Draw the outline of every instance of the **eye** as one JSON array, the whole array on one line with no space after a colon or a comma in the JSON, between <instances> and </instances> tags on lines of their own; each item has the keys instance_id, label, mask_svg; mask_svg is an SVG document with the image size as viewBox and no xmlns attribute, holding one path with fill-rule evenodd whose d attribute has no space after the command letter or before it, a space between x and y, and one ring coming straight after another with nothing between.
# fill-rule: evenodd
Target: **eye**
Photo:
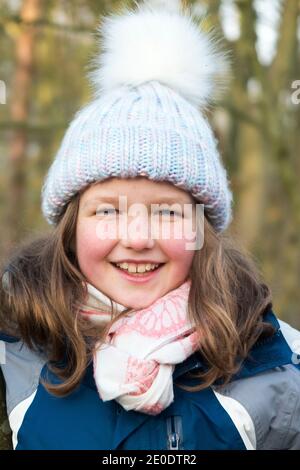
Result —
<instances>
[{"instance_id":1,"label":"eye","mask_svg":"<svg viewBox=\"0 0 300 470\"><path fill-rule=\"evenodd\" d=\"M167 209L163 209L158 212L161 213L167 212L171 215L174 215L181 216L182 214L176 211L171 210Z\"/></svg>"},{"instance_id":2,"label":"eye","mask_svg":"<svg viewBox=\"0 0 300 470\"><path fill-rule=\"evenodd\" d=\"M114 213L117 213L113 211L115 211L119 212L118 209L112 208L102 208L104 209L100 209L96 210L96 215L110 215Z\"/></svg>"}]
</instances>

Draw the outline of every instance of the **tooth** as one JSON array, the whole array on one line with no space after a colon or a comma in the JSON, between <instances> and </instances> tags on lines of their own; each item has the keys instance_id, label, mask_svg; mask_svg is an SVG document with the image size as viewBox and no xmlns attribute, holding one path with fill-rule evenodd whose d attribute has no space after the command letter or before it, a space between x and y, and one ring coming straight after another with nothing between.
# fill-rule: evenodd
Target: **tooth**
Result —
<instances>
[{"instance_id":1,"label":"tooth","mask_svg":"<svg viewBox=\"0 0 300 470\"><path fill-rule=\"evenodd\" d=\"M144 264L140 264L142 265L138 265L137 268L137 272L142 273L146 271L146 268Z\"/></svg>"},{"instance_id":2,"label":"tooth","mask_svg":"<svg viewBox=\"0 0 300 470\"><path fill-rule=\"evenodd\" d=\"M128 264L126 263L117 263L117 266L122 269L124 270L128 270Z\"/></svg>"},{"instance_id":3,"label":"tooth","mask_svg":"<svg viewBox=\"0 0 300 470\"><path fill-rule=\"evenodd\" d=\"M132 273L136 273L136 265L133 264L129 264L128 271Z\"/></svg>"}]
</instances>

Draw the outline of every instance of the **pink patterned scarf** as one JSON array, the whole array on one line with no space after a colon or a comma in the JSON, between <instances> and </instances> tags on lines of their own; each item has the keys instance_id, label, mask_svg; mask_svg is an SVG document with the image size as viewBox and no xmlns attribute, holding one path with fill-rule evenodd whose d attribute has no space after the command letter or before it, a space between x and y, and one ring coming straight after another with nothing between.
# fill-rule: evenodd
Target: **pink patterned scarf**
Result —
<instances>
[{"instance_id":1,"label":"pink patterned scarf","mask_svg":"<svg viewBox=\"0 0 300 470\"><path fill-rule=\"evenodd\" d=\"M146 308L138 310L122 317L114 323L110 329L105 342L97 345L94 354L94 377L100 397L104 401L115 400L126 410L134 410L153 415L158 414L170 405L174 399L173 384L173 372L176 364L180 363L196 351L199 345L199 336L194 327L188 320L187 311L187 304L190 285L189 279L180 286L165 295ZM94 287L88 284L89 297L87 303L81 307L81 313L90 320L101 324L105 324L110 321L110 303L108 298ZM119 312L124 311L127 307L114 303Z\"/></svg>"}]
</instances>

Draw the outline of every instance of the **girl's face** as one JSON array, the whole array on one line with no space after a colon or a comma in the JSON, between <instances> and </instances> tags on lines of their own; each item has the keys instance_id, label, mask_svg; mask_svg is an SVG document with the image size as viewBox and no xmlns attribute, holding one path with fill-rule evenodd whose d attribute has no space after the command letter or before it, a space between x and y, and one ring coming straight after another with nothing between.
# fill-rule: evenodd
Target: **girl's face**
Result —
<instances>
[{"instance_id":1,"label":"girl's face","mask_svg":"<svg viewBox=\"0 0 300 470\"><path fill-rule=\"evenodd\" d=\"M143 177L127 179L111 178L99 183L93 184L84 191L80 198L79 209L76 232L76 252L80 268L87 281L115 301L127 307L137 309L146 307L170 291L178 287L187 279L195 251L186 248L191 241L190 234L185 238L186 231L182 228L183 224L191 223L192 214L188 223L184 210L184 204L188 204L194 214L195 203L188 193L166 182L155 182ZM111 264L126 260L138 263L143 262L164 263L146 279L135 277ZM175 231L181 226L182 236L178 237ZM121 195L123 204L119 205ZM182 213L175 211L181 208ZM155 207L150 204L161 205ZM153 223L151 216L155 216ZM172 206L175 202L178 207Z\"/></svg>"}]
</instances>

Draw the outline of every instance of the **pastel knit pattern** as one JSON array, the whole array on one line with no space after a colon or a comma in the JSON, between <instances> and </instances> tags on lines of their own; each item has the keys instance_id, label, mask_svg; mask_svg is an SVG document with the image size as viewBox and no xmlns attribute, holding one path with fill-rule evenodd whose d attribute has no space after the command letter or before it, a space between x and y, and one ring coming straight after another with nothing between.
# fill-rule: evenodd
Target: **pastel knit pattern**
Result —
<instances>
[{"instance_id":1,"label":"pastel knit pattern","mask_svg":"<svg viewBox=\"0 0 300 470\"><path fill-rule=\"evenodd\" d=\"M112 177L129 178L144 176L153 181L165 181L189 192L200 203L204 204L205 214L218 232L224 230L230 224L232 195L230 190L226 172L222 164L213 132L204 114L200 112L193 100L188 98L189 89L198 77L193 77L190 62L201 62L196 50L187 64L181 64L173 48L173 36L179 42L181 36L184 44L193 51L193 43L188 42L189 32L196 49L213 48L208 39L184 16L178 13L154 12L145 11L110 19L106 30L107 52L103 59L106 67L99 71L108 82L107 75L117 69L123 70L126 64L122 67L118 61L127 59L129 71L135 43L128 40L124 54L120 57L122 34L135 34L135 26L140 49L145 43L145 53L138 58L140 67L149 68L139 83L132 77L123 80L118 71L119 84L112 89L108 87L90 103L77 112L66 133L53 163L49 170L42 191L42 210L48 222L53 225L57 224L65 206L76 193L92 183ZM162 66L155 62L161 58L146 53L147 40L155 34L162 47L154 53L158 55L164 50L168 58L168 69L164 72ZM197 71L199 77L199 88L208 89L210 76L207 72L209 61L218 63L218 55L208 54L202 59L206 61ZM164 24L164 35L158 30L160 23ZM203 90L203 96L198 96L199 103L207 98ZM116 38L113 42L110 38L114 33ZM151 67L158 71L151 74Z\"/></svg>"}]
</instances>

